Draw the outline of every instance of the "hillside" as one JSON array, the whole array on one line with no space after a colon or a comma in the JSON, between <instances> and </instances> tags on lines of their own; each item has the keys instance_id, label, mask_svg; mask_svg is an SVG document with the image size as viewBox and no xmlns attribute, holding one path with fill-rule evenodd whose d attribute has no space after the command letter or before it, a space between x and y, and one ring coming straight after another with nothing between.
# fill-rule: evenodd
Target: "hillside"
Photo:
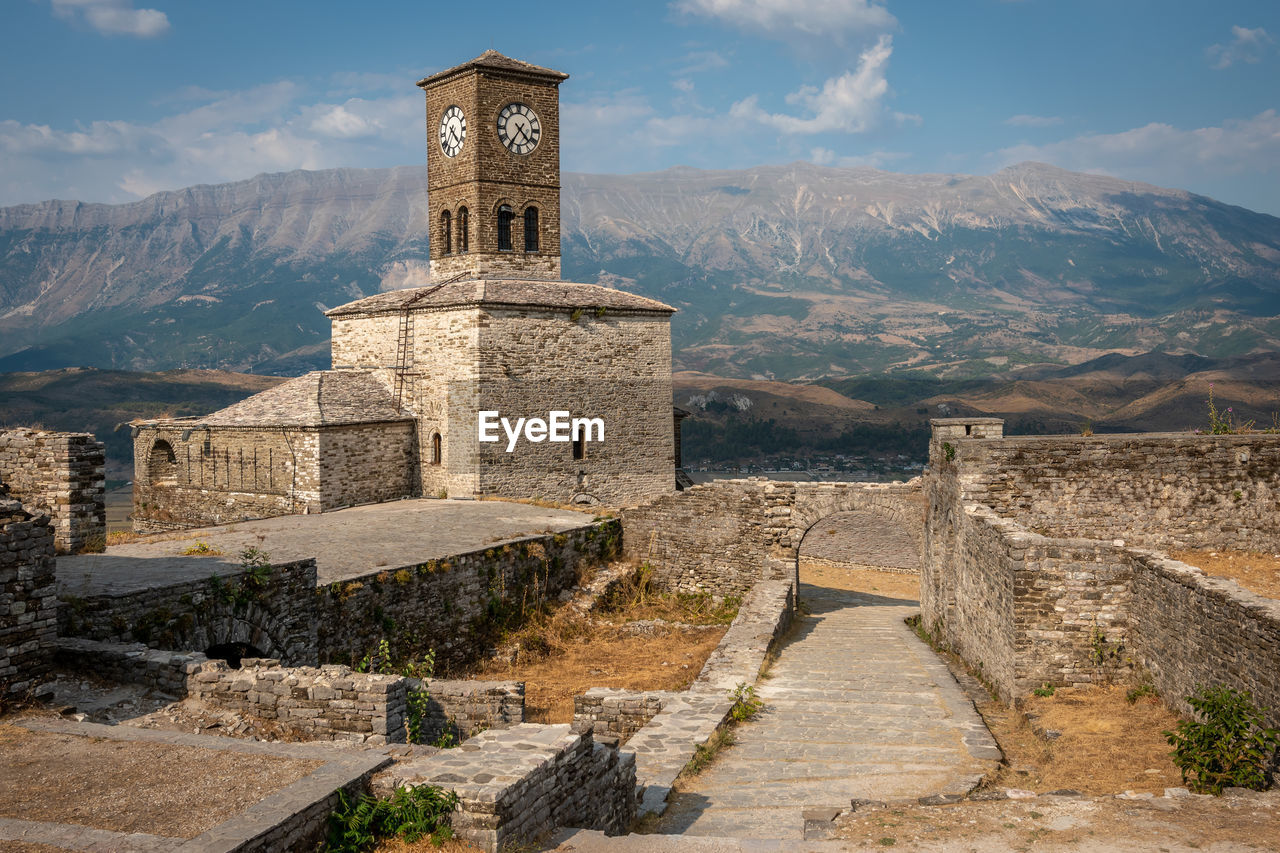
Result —
<instances>
[{"instance_id":1,"label":"hillside","mask_svg":"<svg viewBox=\"0 0 1280 853\"><path fill-rule=\"evenodd\" d=\"M633 176L565 175L562 220L565 277L609 284L668 301L680 309L673 322L676 368L733 377L791 380L910 370L951 379L1005 374L1024 365L1075 365L1112 352L1132 356L1151 351L1221 359L1280 349L1280 219L1179 191L1025 163L988 176L916 175L795 164L730 171L679 169ZM327 365L328 324L321 310L366 295L420 281L427 250L424 169L294 171L225 185L194 187L116 206L57 201L0 209L0 370L36 370L79 365L123 369L210 367L264 373L294 373Z\"/></svg>"}]
</instances>

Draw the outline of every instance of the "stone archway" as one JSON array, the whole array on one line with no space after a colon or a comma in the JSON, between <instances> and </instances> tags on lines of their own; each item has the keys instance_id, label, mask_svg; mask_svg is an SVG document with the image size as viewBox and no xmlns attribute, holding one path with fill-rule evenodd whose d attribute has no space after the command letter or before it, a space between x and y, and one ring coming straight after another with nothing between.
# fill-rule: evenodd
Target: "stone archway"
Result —
<instances>
[{"instance_id":1,"label":"stone archway","mask_svg":"<svg viewBox=\"0 0 1280 853\"><path fill-rule=\"evenodd\" d=\"M806 531L798 549L798 559L815 560L851 569L870 568L907 574L919 574L923 542L923 524L915 529L881 510L871 509L837 513L819 520Z\"/></svg>"}]
</instances>

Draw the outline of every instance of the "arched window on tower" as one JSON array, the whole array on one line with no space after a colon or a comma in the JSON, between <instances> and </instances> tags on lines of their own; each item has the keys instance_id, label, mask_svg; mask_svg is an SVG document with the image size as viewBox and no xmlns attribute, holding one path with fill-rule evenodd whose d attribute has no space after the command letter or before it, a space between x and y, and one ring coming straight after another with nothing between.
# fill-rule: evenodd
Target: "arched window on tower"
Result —
<instances>
[{"instance_id":1,"label":"arched window on tower","mask_svg":"<svg viewBox=\"0 0 1280 853\"><path fill-rule=\"evenodd\" d=\"M527 252L537 252L539 248L538 227L538 209L535 207L527 207L524 212L524 250Z\"/></svg>"},{"instance_id":2,"label":"arched window on tower","mask_svg":"<svg viewBox=\"0 0 1280 853\"><path fill-rule=\"evenodd\" d=\"M451 214L449 210L444 210L441 214L440 218L441 254L452 254L452 231Z\"/></svg>"},{"instance_id":3,"label":"arched window on tower","mask_svg":"<svg viewBox=\"0 0 1280 853\"><path fill-rule=\"evenodd\" d=\"M442 439L440 433L436 433L432 435L431 444L431 465L440 465L442 461Z\"/></svg>"},{"instance_id":4,"label":"arched window on tower","mask_svg":"<svg viewBox=\"0 0 1280 853\"><path fill-rule=\"evenodd\" d=\"M469 213L467 207L463 206L458 209L457 219L458 237L458 251L461 253L467 253L469 249Z\"/></svg>"},{"instance_id":5,"label":"arched window on tower","mask_svg":"<svg viewBox=\"0 0 1280 853\"><path fill-rule=\"evenodd\" d=\"M501 205L498 210L498 250L503 251L513 251L512 234L512 226L514 218L514 213L511 207L507 205Z\"/></svg>"}]
</instances>

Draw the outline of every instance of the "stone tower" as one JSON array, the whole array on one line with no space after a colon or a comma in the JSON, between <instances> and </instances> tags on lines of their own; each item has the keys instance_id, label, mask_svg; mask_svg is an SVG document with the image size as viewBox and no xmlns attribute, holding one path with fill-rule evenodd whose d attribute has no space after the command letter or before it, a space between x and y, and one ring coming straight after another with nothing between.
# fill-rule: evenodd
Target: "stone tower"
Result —
<instances>
[{"instance_id":1,"label":"stone tower","mask_svg":"<svg viewBox=\"0 0 1280 853\"><path fill-rule=\"evenodd\" d=\"M512 59L490 49L473 60L418 81L426 97L431 274L436 283L462 277L560 279L560 146L558 116L558 87L569 75Z\"/></svg>"}]
</instances>

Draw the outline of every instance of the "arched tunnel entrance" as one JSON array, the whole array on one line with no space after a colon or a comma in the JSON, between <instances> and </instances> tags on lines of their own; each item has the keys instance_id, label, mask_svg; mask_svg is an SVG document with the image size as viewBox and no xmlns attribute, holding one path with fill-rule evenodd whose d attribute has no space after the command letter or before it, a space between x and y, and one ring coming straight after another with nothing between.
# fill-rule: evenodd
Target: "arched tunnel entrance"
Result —
<instances>
[{"instance_id":1,"label":"arched tunnel entrance","mask_svg":"<svg viewBox=\"0 0 1280 853\"><path fill-rule=\"evenodd\" d=\"M916 525L873 509L835 513L820 519L805 532L798 549L798 568L801 585L857 591L903 603L917 603L919 596L919 577L923 540L923 524Z\"/></svg>"},{"instance_id":2,"label":"arched tunnel entrance","mask_svg":"<svg viewBox=\"0 0 1280 853\"><path fill-rule=\"evenodd\" d=\"M205 656L211 659L220 659L226 661L229 667L233 669L240 669L242 658L264 658L268 656L259 649L252 645L244 642L233 641L214 644L208 647L204 652Z\"/></svg>"}]
</instances>

